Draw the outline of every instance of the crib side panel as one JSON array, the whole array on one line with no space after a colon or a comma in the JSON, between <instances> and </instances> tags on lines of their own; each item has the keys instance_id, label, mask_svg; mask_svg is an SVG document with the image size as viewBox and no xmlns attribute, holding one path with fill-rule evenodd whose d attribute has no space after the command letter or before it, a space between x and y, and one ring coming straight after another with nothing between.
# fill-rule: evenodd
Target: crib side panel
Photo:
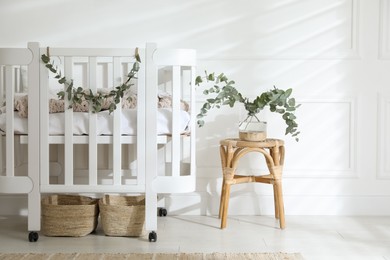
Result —
<instances>
[{"instance_id":1,"label":"crib side panel","mask_svg":"<svg viewBox=\"0 0 390 260\"><path fill-rule=\"evenodd\" d=\"M11 194L26 193L30 193L33 188L33 181L27 176L27 172L23 173L23 176L16 176L16 167L21 163L19 159L21 155L16 154L21 152L20 136L14 136L15 123L14 114L14 102L16 94L24 90L22 76L22 70L26 70L27 66L32 70L38 65L34 63L32 51L28 48L0 48L0 93L1 119L2 131L0 135L0 193ZM28 160L35 160L34 156L29 150L28 155ZM37 169L32 162L32 167L28 167L28 170ZM31 129L31 134L35 130Z\"/></svg>"},{"instance_id":2,"label":"crib side panel","mask_svg":"<svg viewBox=\"0 0 390 260\"><path fill-rule=\"evenodd\" d=\"M170 142L164 148L166 153L157 156L165 156L165 170L163 174L159 174L153 180L152 189L159 193L178 193L191 192L195 190L196 180L195 153L195 117L196 113L195 108L195 81L196 51L189 49L171 49L157 48L153 54L153 58L152 62L155 69L159 71L157 80L159 87L163 86L163 89L172 93L172 119L171 126L172 132ZM186 101L189 107L190 121L185 133L180 131L180 113L182 113L182 101ZM148 149L156 149L154 146ZM147 89L153 88L148 85Z\"/></svg>"},{"instance_id":3,"label":"crib side panel","mask_svg":"<svg viewBox=\"0 0 390 260\"><path fill-rule=\"evenodd\" d=\"M140 172L144 165L138 161L136 153L143 149L143 143L137 141L137 136L124 136L121 130L121 125L125 123L122 118L121 103L117 104L115 111L111 113L106 110L98 113L94 112L94 107L90 102L88 106L88 113L74 111L69 108L73 101L65 97L65 116L61 122L64 126L65 131L63 135L50 133L50 120L53 116L43 101L41 105L41 133L42 147L41 151L42 179L42 192L95 193L114 192L118 193L145 192L144 172ZM72 82L74 88L82 87L86 92L92 91L95 95L99 91L106 94L118 87L127 79L127 75L135 62L134 54L136 49L102 49L50 48L49 53L52 60L65 77L68 85L62 86L53 79L54 75L46 69L44 64L41 64L41 100L51 100L53 90L63 91L67 95L70 82ZM102 116L107 117L112 131L109 135L101 135L97 118ZM87 117L86 126L87 132L81 135L74 132L78 127L77 123L80 117ZM138 75L137 88L143 88L144 76L144 66L141 65ZM59 172L54 173L50 166L50 158L55 158L60 166ZM142 60L143 60L144 49L138 49ZM47 49L41 48L41 54L47 54ZM128 169L122 168L125 163L129 165ZM137 99L141 99L139 93Z\"/></svg>"}]
</instances>

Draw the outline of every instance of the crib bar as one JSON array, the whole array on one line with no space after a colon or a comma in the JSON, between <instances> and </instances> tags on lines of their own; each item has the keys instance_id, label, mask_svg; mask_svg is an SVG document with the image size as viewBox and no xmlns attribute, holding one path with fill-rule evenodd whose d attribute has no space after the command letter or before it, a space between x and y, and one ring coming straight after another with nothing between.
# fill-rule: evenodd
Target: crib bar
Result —
<instances>
[{"instance_id":1,"label":"crib bar","mask_svg":"<svg viewBox=\"0 0 390 260\"><path fill-rule=\"evenodd\" d=\"M28 68L27 74L28 98L29 103L28 110L29 115L28 118L28 135L30 137L28 148L28 176L32 184L32 188L28 195L28 231L39 231L41 228L41 223L40 218L41 209L40 177L41 173L40 162L40 154L36 149L40 150L40 126L38 123L40 120L40 115L39 111L41 103L45 103L47 109L48 107L47 102L40 102L40 92L39 88L40 76L40 58L39 43L28 43L29 52L33 53L31 62Z\"/></svg>"},{"instance_id":2,"label":"crib bar","mask_svg":"<svg viewBox=\"0 0 390 260\"><path fill-rule=\"evenodd\" d=\"M14 170L15 164L14 141L14 137L12 133L14 132L14 106L13 102L14 98L14 86L15 82L14 73L12 66L5 66L5 76L6 96L8 101L11 101L6 103L6 112L7 110L6 117L7 122L6 129L6 168L6 176L10 177L15 175Z\"/></svg>"},{"instance_id":3,"label":"crib bar","mask_svg":"<svg viewBox=\"0 0 390 260\"><path fill-rule=\"evenodd\" d=\"M145 158L146 152L145 148L146 136L146 124L145 107L140 104L146 104L146 87L145 89L146 83L146 59L140 63L140 69L138 73L137 88L137 138L136 136L137 141L137 145L136 149L137 155L137 174L138 184L141 186L145 185L145 174L141 174L146 172L146 156ZM145 50L140 48L139 53L141 57L146 57ZM166 136L160 136L157 142L161 142L162 137L166 143Z\"/></svg>"},{"instance_id":4,"label":"crib bar","mask_svg":"<svg viewBox=\"0 0 390 260\"><path fill-rule=\"evenodd\" d=\"M153 187L153 183L157 176L157 127L155 123L157 119L157 102L146 102L148 100L155 100L157 95L158 78L157 67L155 63L154 56L156 49L156 44L151 43L147 43L145 59L146 59L146 66L145 103L140 105L145 106L145 116L146 120L145 125L145 133L147 138L145 138L145 157L150 162L145 164L145 169L146 177L145 190L146 206L145 204L146 217L145 226L146 230L157 230L157 214L153 214L157 207L157 194Z\"/></svg>"},{"instance_id":5,"label":"crib bar","mask_svg":"<svg viewBox=\"0 0 390 260\"><path fill-rule=\"evenodd\" d=\"M20 93L21 91L21 69L19 65L18 67L14 68L15 72L15 91L16 93Z\"/></svg>"},{"instance_id":6,"label":"crib bar","mask_svg":"<svg viewBox=\"0 0 390 260\"><path fill-rule=\"evenodd\" d=\"M97 163L98 165L97 156L97 118L97 114L92 112L92 103L89 106L89 146L88 144L89 152L89 185L97 185ZM88 84L90 89L93 93L96 93L97 77L97 57L89 57L89 80Z\"/></svg>"},{"instance_id":7,"label":"crib bar","mask_svg":"<svg viewBox=\"0 0 390 260\"><path fill-rule=\"evenodd\" d=\"M65 185L73 185L73 170L74 166L73 157L73 109L67 109L71 103L68 99L67 93L65 96L65 163L64 168L65 180ZM72 57L65 57L64 66L64 70L65 76L68 80L72 79L73 71L73 61ZM63 87L66 94L66 85Z\"/></svg>"},{"instance_id":8,"label":"crib bar","mask_svg":"<svg viewBox=\"0 0 390 260\"><path fill-rule=\"evenodd\" d=\"M41 191L45 193L141 193L145 192L144 187L132 184L126 185L100 185L102 184L94 185L78 185L76 184L71 186L63 185L41 185ZM156 213L156 208L154 208L153 212Z\"/></svg>"},{"instance_id":9,"label":"crib bar","mask_svg":"<svg viewBox=\"0 0 390 260\"><path fill-rule=\"evenodd\" d=\"M5 91L5 71L4 66L0 66L0 104L3 104Z\"/></svg>"},{"instance_id":10,"label":"crib bar","mask_svg":"<svg viewBox=\"0 0 390 260\"><path fill-rule=\"evenodd\" d=\"M29 49L25 48L0 48L0 53L1 61L3 65L13 65L28 64L31 62L32 58L32 53Z\"/></svg>"},{"instance_id":11,"label":"crib bar","mask_svg":"<svg viewBox=\"0 0 390 260\"><path fill-rule=\"evenodd\" d=\"M181 149L180 126L181 122L180 117L181 108L180 110L181 88L181 70L180 66L174 66L172 72L172 149L171 153L172 167L172 176L176 176L176 177L180 176L180 167Z\"/></svg>"},{"instance_id":12,"label":"crib bar","mask_svg":"<svg viewBox=\"0 0 390 260\"><path fill-rule=\"evenodd\" d=\"M133 56L135 49L136 48L117 48L113 49L101 48L51 48L50 53L51 56L56 56L83 57L88 57L92 56L99 57L114 57Z\"/></svg>"},{"instance_id":13,"label":"crib bar","mask_svg":"<svg viewBox=\"0 0 390 260\"><path fill-rule=\"evenodd\" d=\"M114 116L113 123L113 160L113 185L121 185L121 164L122 166L121 160L122 156L121 141L121 112L122 114L121 101L117 106L115 111L113 112ZM120 66L121 66L120 62L120 58L114 56L113 65L113 82L115 87L115 81L120 75L120 70L121 72Z\"/></svg>"},{"instance_id":14,"label":"crib bar","mask_svg":"<svg viewBox=\"0 0 390 260\"><path fill-rule=\"evenodd\" d=\"M49 144L50 144L49 139L49 107L47 102L40 102L39 108L40 120L40 169L40 181L41 185L49 185L49 176L50 172L49 161L49 151L50 153ZM40 74L39 84L40 92L39 90L40 100L48 100L48 96L49 82L47 79L49 78L49 73L44 63L40 62L39 76ZM40 51L41 55L46 52L46 49L42 48Z\"/></svg>"}]
</instances>

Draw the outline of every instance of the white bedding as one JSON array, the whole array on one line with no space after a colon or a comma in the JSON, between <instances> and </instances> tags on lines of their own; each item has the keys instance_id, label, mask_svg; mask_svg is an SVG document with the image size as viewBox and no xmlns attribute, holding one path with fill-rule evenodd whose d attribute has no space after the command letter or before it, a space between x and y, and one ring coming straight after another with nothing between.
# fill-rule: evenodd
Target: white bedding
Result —
<instances>
[{"instance_id":1,"label":"white bedding","mask_svg":"<svg viewBox=\"0 0 390 260\"><path fill-rule=\"evenodd\" d=\"M136 127L137 109L122 109L121 130L122 135L135 135L137 131ZM171 134L172 117L171 108L159 108L157 114L157 134L162 135ZM104 111L97 113L97 135L112 135L113 131L113 114L109 115L109 111ZM88 119L89 115L88 113L80 112L73 112L73 131L74 135L88 135L89 127ZM49 115L49 135L64 135L64 113L53 113ZM28 129L27 126L27 118L20 117L17 112L14 112L14 116L15 134L27 134ZM185 111L181 110L180 117L181 115L181 133L185 132L190 120L190 115ZM0 129L5 133L6 125L6 113L2 113L0 116Z\"/></svg>"}]
</instances>

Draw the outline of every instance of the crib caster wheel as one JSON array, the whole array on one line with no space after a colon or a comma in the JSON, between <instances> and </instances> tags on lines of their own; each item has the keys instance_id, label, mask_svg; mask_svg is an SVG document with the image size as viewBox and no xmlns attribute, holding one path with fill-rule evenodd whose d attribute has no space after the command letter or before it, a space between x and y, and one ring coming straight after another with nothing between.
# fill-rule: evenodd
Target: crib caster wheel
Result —
<instances>
[{"instance_id":1,"label":"crib caster wheel","mask_svg":"<svg viewBox=\"0 0 390 260\"><path fill-rule=\"evenodd\" d=\"M167 210L164 208L159 208L158 215L158 216L162 217L160 216L165 216L163 217L167 216Z\"/></svg>"},{"instance_id":2,"label":"crib caster wheel","mask_svg":"<svg viewBox=\"0 0 390 260\"><path fill-rule=\"evenodd\" d=\"M30 242L37 242L39 238L39 234L37 232L31 231L29 234L28 238Z\"/></svg>"},{"instance_id":3,"label":"crib caster wheel","mask_svg":"<svg viewBox=\"0 0 390 260\"><path fill-rule=\"evenodd\" d=\"M156 242L157 238L157 233L154 231L153 231L149 233L149 242Z\"/></svg>"}]
</instances>

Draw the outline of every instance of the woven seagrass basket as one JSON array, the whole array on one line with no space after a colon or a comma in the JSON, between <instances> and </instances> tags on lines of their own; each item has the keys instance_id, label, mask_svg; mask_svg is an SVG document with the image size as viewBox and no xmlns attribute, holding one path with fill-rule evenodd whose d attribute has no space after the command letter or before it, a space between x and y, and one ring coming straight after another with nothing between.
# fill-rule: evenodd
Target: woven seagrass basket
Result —
<instances>
[{"instance_id":1,"label":"woven seagrass basket","mask_svg":"<svg viewBox=\"0 0 390 260\"><path fill-rule=\"evenodd\" d=\"M104 233L109 236L141 236L145 234L145 196L128 196L106 195L99 201L100 219Z\"/></svg>"},{"instance_id":2,"label":"woven seagrass basket","mask_svg":"<svg viewBox=\"0 0 390 260\"><path fill-rule=\"evenodd\" d=\"M42 207L41 211L42 231L45 236L66 236L79 237L87 235L94 231L97 228L99 211L98 206L98 200L83 196L71 195L54 195L43 198L41 203Z\"/></svg>"}]
</instances>

